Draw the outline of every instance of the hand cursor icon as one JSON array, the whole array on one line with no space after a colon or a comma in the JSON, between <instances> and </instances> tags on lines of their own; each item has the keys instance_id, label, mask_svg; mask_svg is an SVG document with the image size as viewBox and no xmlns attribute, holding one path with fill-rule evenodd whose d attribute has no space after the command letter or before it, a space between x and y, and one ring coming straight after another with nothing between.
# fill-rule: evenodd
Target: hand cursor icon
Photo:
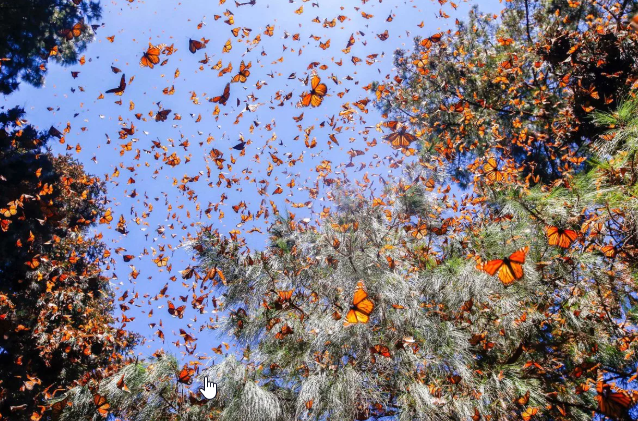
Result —
<instances>
[{"instance_id":1,"label":"hand cursor icon","mask_svg":"<svg viewBox=\"0 0 638 421\"><path fill-rule=\"evenodd\" d=\"M207 377L204 377L204 388L199 389L203 396L207 399L212 399L216 396L217 392L217 387L216 383L209 381Z\"/></svg>"}]
</instances>

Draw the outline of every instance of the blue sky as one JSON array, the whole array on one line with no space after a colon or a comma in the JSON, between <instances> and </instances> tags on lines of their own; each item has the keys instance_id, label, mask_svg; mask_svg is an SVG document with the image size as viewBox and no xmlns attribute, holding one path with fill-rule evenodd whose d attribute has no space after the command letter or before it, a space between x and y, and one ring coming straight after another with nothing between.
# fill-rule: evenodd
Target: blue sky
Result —
<instances>
[{"instance_id":1,"label":"blue sky","mask_svg":"<svg viewBox=\"0 0 638 421\"><path fill-rule=\"evenodd\" d=\"M186 237L195 235L199 226L211 224L223 233L238 229L252 250L261 248L267 243L267 222L261 219L238 226L242 217L231 208L243 200L247 206L242 212L256 214L264 198L272 216L271 199L283 214L287 208L300 218L316 216L328 203L324 186L310 208L293 208L291 203L309 202L308 187L313 188L317 179L316 166L331 160L332 178L340 178L349 160L349 149L365 151L346 172L351 181L386 173L393 150L381 141L382 134L372 130L366 140L363 129L383 121L370 101L367 114L356 109L350 122L339 116L345 105L369 97L363 86L393 76L392 55L397 48L411 49L414 35L427 37L465 17L472 3L460 2L457 11L436 1L392 1L342 2L318 0L319 8L311 1L257 0L256 6L235 6L234 1L168 0L103 1L103 25L84 54L86 63L63 67L51 63L44 87L37 89L23 84L18 92L0 99L0 105L25 107L28 121L42 129L71 127L64 144L52 145L55 152L71 154L85 165L86 171L105 179L114 222L94 229L103 233L116 263L104 271L110 277L117 297L128 291L128 299L139 294L126 316L133 319L125 328L141 333L148 341L134 352L148 355L161 348L180 356L185 347L175 345L181 328L198 339L195 355L207 355L226 338L205 327L215 315L209 301L205 315L191 309L192 287L183 283L178 271L193 263L182 245ZM310 88L302 82L310 73L309 64L319 62L315 70L328 87L328 95L318 108L298 108L299 96ZM137 64L150 43L172 45L177 49L164 66L143 69ZM237 72L242 60L253 63L246 84L231 83L230 99L217 118L213 114L216 104L208 99L219 95ZM129 80L134 77L121 97L103 92L118 85L121 75L112 73L111 66L119 67ZM168 315L167 301L187 306L183 320ZM197 39L208 38L207 48L192 54L188 51L188 38ZM156 122L148 113L157 111L160 100L162 108L173 110L166 122ZM480 1L481 11L497 14L503 7L497 0ZM225 160L221 171L209 157L212 148L222 152ZM135 133L124 140L118 137L123 124L135 126ZM114 230L121 214L127 220L128 233L124 235ZM172 167L161 161L163 154L180 156L180 164ZM239 142L240 132L247 141L244 157L231 148ZM161 255L169 258L171 273L151 261ZM232 62L233 71L219 77L219 70L210 68L222 59L222 69ZM247 37L234 37L230 30L237 27L253 29ZM222 205L208 217L202 211L221 200L222 195L227 197ZM220 177L239 180L229 188L215 186ZM269 172L270 152L285 162ZM307 148L304 131L313 126L308 141L316 137L317 147ZM331 28L321 24L340 15L348 17ZM327 124L333 115L341 129L339 134ZM343 52L351 35L356 39L349 54ZM153 299L166 283L168 297ZM234 24L226 24L225 11L233 12ZM263 34L267 25L275 26L272 38ZM340 145L328 145L330 133L334 133ZM231 39L232 51L222 54L223 45ZM278 95L293 94L279 107ZM367 55L377 54L374 64L366 65ZM131 265L140 273L137 279L130 279ZM376 36L387 29L389 36L384 42ZM124 254L136 256L127 264L121 259ZM165 343L156 336L157 328L164 332ZM163 89L174 87L174 95L164 95ZM355 66L351 61L352 55L363 59ZM437 18L441 9L452 18ZM260 33L261 42L247 46ZM292 118L304 113L304 119L296 123ZM244 112L247 103L257 109ZM255 226L263 232L247 233ZM320 48L329 38L330 48ZM208 54L209 64L199 63ZM367 146L375 137L378 146ZM178 296L190 296L184 304ZM70 71L81 72L74 80ZM279 185L284 192L273 194ZM258 194L261 187L269 196ZM172 120L177 112L182 120ZM296 186L287 187L293 178ZM119 307L114 314L121 319ZM367 167L355 173L365 163Z\"/></svg>"}]
</instances>

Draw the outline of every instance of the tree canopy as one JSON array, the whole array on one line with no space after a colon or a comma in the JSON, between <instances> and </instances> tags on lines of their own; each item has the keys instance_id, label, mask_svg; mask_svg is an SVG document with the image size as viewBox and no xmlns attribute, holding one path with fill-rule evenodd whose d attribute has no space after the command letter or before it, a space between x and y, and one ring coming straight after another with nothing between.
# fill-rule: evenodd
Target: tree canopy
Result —
<instances>
[{"instance_id":1,"label":"tree canopy","mask_svg":"<svg viewBox=\"0 0 638 421\"><path fill-rule=\"evenodd\" d=\"M14 108L0 114L0 253L2 257L0 265L0 413L4 418L16 413L34 419L45 409L45 401L96 369L119 363L118 354L132 345L130 334L113 326L113 299L107 279L101 273L101 262L107 252L99 236L90 235L89 228L103 216L103 185L98 179L85 173L82 166L69 157L52 155L44 149L49 139L63 135L53 130L48 133L40 133L24 119L24 110Z\"/></svg>"},{"instance_id":2,"label":"tree canopy","mask_svg":"<svg viewBox=\"0 0 638 421\"><path fill-rule=\"evenodd\" d=\"M26 0L22 1L2 0L0 4L0 66L0 93L7 95L18 88L20 80L38 86L43 84L49 59L62 64L74 64L80 59L79 55L93 38L93 29L89 22L100 17L101 9L98 1L42 0Z\"/></svg>"},{"instance_id":3,"label":"tree canopy","mask_svg":"<svg viewBox=\"0 0 638 421\"><path fill-rule=\"evenodd\" d=\"M330 189L315 220L271 205L277 220L268 227L269 246L251 251L235 230L224 236L216 224L201 227L196 238L185 239L195 262L179 272L188 292L177 306L166 295L168 283L154 299L167 299L167 313L181 320L188 303L200 314L213 313L204 328L221 330L240 350L221 342L212 352L225 356L219 365L204 357L184 362L158 349L149 359L126 359L120 354L135 341L125 330L113 328L113 297L100 270L101 259L109 256L99 238L84 238L91 223L112 223L111 211L104 211L103 186L70 158L53 156L41 149L48 138L64 136L61 132L38 133L16 108L0 115L0 165L2 200L0 250L10 258L0 268L1 349L6 369L0 403L11 411L37 408L31 419L74 420L299 420L559 420L592 419L631 420L638 401L637 383L638 265L638 78L638 34L629 25L631 2L510 0L500 17L474 11L453 30L416 38L413 52L397 51L395 77L366 86L387 120L374 126L394 148L399 177L378 178L383 185L373 190L366 173L363 183L326 177L332 170L329 160L313 169ZM329 88L313 73L299 106L320 106ZM148 45L140 65L151 68L174 51L172 47ZM218 384L218 397L206 402L191 390L205 377ZM152 249L153 263L170 271L166 249ZM220 171L232 168L218 148L208 154ZM193 335L179 328L187 358L195 352ZM180 163L159 140L153 144L168 165ZM210 101L223 105L229 100L230 83ZM148 115L162 124L171 112L157 103L159 110ZM189 51L194 54L209 42L189 39ZM122 74L120 85L106 92L122 95L128 82ZM220 173L216 186L241 182ZM243 60L235 83L251 74ZM132 124L119 132L122 140L136 133ZM192 197L187 175L180 188ZM123 215L115 230L128 233ZM244 135L233 150L245 151ZM133 148L131 142L121 145L122 155ZM233 207L235 214L247 206L243 201ZM270 152L277 167L285 162ZM32 318L21 309L38 309Z\"/></svg>"}]
</instances>

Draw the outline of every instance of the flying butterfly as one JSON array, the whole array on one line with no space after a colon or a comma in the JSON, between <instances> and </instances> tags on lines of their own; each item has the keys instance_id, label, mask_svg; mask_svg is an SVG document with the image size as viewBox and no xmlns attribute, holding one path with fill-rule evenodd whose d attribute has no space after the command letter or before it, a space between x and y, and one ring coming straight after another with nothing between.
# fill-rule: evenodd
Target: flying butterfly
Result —
<instances>
[{"instance_id":1,"label":"flying butterfly","mask_svg":"<svg viewBox=\"0 0 638 421\"><path fill-rule=\"evenodd\" d=\"M558 246L565 249L570 247L573 242L577 239L578 235L577 231L566 229L562 229L555 226L549 226L547 229L548 244L554 246Z\"/></svg>"},{"instance_id":2,"label":"flying butterfly","mask_svg":"<svg viewBox=\"0 0 638 421\"><path fill-rule=\"evenodd\" d=\"M324 97L327 93L327 87L325 84L321 83L321 79L317 75L313 75L311 82L311 86L312 90L308 93L305 94L302 98L302 105L307 107L307 106L311 105L314 107L321 105Z\"/></svg>"},{"instance_id":3,"label":"flying butterfly","mask_svg":"<svg viewBox=\"0 0 638 421\"><path fill-rule=\"evenodd\" d=\"M360 323L364 324L369 322L369 317L374 308L374 304L368 297L368 295L364 289L364 284L360 281L358 284L354 294L352 303L346 317L347 323L353 324Z\"/></svg>"},{"instance_id":4,"label":"flying butterfly","mask_svg":"<svg viewBox=\"0 0 638 421\"><path fill-rule=\"evenodd\" d=\"M119 86L115 88L107 90L106 93L113 93L120 96L122 95L127 85L125 77L125 74L122 74L120 81Z\"/></svg>"},{"instance_id":5,"label":"flying butterfly","mask_svg":"<svg viewBox=\"0 0 638 421\"><path fill-rule=\"evenodd\" d=\"M159 56L164 45L161 44L157 46L153 46L150 42L147 51L143 55L143 56L140 60L140 66L145 67L154 68L154 66L160 62Z\"/></svg>"},{"instance_id":6,"label":"flying butterfly","mask_svg":"<svg viewBox=\"0 0 638 421\"><path fill-rule=\"evenodd\" d=\"M192 379L195 374L195 369L191 368L190 368L186 365L184 365L184 366L180 372L177 376L177 380L179 383L188 384L192 383Z\"/></svg>"},{"instance_id":7,"label":"flying butterfly","mask_svg":"<svg viewBox=\"0 0 638 421\"><path fill-rule=\"evenodd\" d=\"M222 105L226 105L230 95L230 83L227 83L227 84L222 95L213 98L212 101L215 102L222 104Z\"/></svg>"},{"instance_id":8,"label":"flying butterfly","mask_svg":"<svg viewBox=\"0 0 638 421\"><path fill-rule=\"evenodd\" d=\"M181 319L183 318L183 314L186 307L185 305L176 308L173 303L170 300L168 303L168 311L170 315L175 316L176 316Z\"/></svg>"},{"instance_id":9,"label":"flying butterfly","mask_svg":"<svg viewBox=\"0 0 638 421\"><path fill-rule=\"evenodd\" d=\"M397 149L404 149L410 147L408 146L418 138L414 135L407 132L407 128L405 126L401 126L397 131L395 131L387 136L385 136L385 139L390 142L393 147Z\"/></svg>"},{"instance_id":10,"label":"flying butterfly","mask_svg":"<svg viewBox=\"0 0 638 421\"><path fill-rule=\"evenodd\" d=\"M160 122L166 121L168 117L172 110L168 109L158 111L155 115L155 121Z\"/></svg>"},{"instance_id":11,"label":"flying butterfly","mask_svg":"<svg viewBox=\"0 0 638 421\"><path fill-rule=\"evenodd\" d=\"M239 73L232 78L232 82L238 82L245 83L247 79L247 78L250 74L249 70L252 64L250 61L246 66L243 60L242 60L240 64L240 66Z\"/></svg>"},{"instance_id":12,"label":"flying butterfly","mask_svg":"<svg viewBox=\"0 0 638 421\"><path fill-rule=\"evenodd\" d=\"M514 252L509 257L489 261L482 265L482 270L483 270L492 276L498 273L498 277L505 286L512 284L516 280L523 278L524 274L522 266L525 262L526 255L529 250L529 247L524 247Z\"/></svg>"},{"instance_id":13,"label":"flying butterfly","mask_svg":"<svg viewBox=\"0 0 638 421\"><path fill-rule=\"evenodd\" d=\"M197 50L198 50L206 48L206 46L207 40L201 41L190 39L189 40L189 51L194 54Z\"/></svg>"}]
</instances>

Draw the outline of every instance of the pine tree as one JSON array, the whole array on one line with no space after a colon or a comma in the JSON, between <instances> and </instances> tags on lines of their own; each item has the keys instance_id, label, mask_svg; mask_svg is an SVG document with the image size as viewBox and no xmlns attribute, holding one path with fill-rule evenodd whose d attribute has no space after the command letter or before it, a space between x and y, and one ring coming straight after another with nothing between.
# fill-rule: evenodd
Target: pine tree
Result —
<instances>
[{"instance_id":1,"label":"pine tree","mask_svg":"<svg viewBox=\"0 0 638 421\"><path fill-rule=\"evenodd\" d=\"M101 274L101 261L105 253L105 248L99 237L89 235L88 228L101 217L104 188L99 180L85 173L81 165L65 155L56 157L43 149L51 135L39 132L24 119L24 112L18 108L0 114L0 255L0 351L0 414L7 419L38 418L44 409L45 400L77 381L97 368L119 363L117 354L131 345L129 333L112 327L112 298L107 278Z\"/></svg>"},{"instance_id":2,"label":"pine tree","mask_svg":"<svg viewBox=\"0 0 638 421\"><path fill-rule=\"evenodd\" d=\"M98 2L85 0L23 0L19 1L0 0L0 93L7 95L18 88L21 80L36 86L43 85L49 59L67 65L77 63L80 54L95 35L89 22L100 17L101 9Z\"/></svg>"},{"instance_id":3,"label":"pine tree","mask_svg":"<svg viewBox=\"0 0 638 421\"><path fill-rule=\"evenodd\" d=\"M483 15L475 7L466 22L457 21L456 30L416 39L413 53L401 51L395 57L397 75L393 81L372 86L384 112L404 124L419 138L421 153L427 156L444 156L455 178L469 184L475 158L490 152L512 160L511 166L543 183L559 179L574 159L589 156L590 146L602 130L591 122L591 113L613 111L636 83L638 48L635 32L627 26L633 2L581 1L514 0L506 2L501 16Z\"/></svg>"}]
</instances>

